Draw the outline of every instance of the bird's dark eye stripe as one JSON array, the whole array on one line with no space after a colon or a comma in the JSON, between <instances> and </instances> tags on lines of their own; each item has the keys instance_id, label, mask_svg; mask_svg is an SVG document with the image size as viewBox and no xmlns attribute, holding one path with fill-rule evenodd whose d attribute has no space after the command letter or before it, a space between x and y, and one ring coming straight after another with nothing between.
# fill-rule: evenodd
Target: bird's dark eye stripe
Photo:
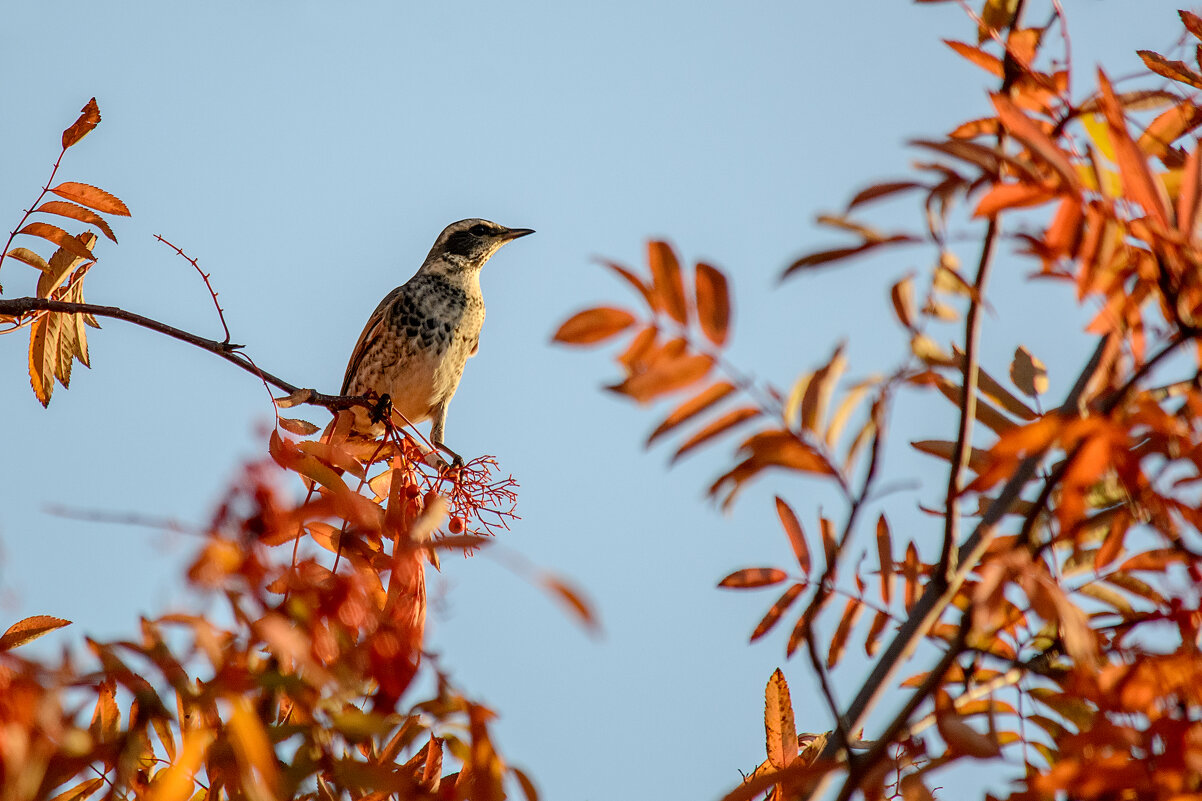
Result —
<instances>
[{"instance_id":1,"label":"bird's dark eye stripe","mask_svg":"<svg viewBox=\"0 0 1202 801\"><path fill-rule=\"evenodd\" d=\"M483 224L476 224L469 229L470 233L476 236L487 236L494 232L489 227Z\"/></svg>"}]
</instances>

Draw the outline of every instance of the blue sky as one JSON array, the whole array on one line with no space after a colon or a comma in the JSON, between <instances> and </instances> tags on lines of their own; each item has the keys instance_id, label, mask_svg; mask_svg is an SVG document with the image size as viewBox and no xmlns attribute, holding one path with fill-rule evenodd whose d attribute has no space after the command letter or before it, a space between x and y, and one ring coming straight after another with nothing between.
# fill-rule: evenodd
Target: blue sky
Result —
<instances>
[{"instance_id":1,"label":"blue sky","mask_svg":"<svg viewBox=\"0 0 1202 801\"><path fill-rule=\"evenodd\" d=\"M9 229L35 196L57 154L59 133L95 95L105 121L67 157L61 177L106 187L132 208L87 281L88 300L132 309L200 334L221 336L208 296L193 270L152 238L163 234L211 271L235 339L265 368L298 384L336 391L351 347L377 299L412 273L445 223L474 215L539 232L503 249L482 276L489 320L449 414L448 443L462 454L493 453L521 484L520 520L501 547L576 582L595 603L606 633L594 641L498 558L448 559L432 581L431 643L464 686L499 711L498 744L552 799L717 798L762 758L762 689L775 666L785 667L802 731L830 726L803 663L785 663L783 635L745 645L769 598L716 591L715 582L734 568L792 559L771 507L772 492L783 492L812 530L819 510L841 517L838 499L818 484L764 481L724 518L701 495L730 451L720 446L666 470L667 449L644 452L640 443L661 417L598 390L616 375L605 355L550 346L555 325L582 306L634 299L592 259L601 255L642 268L647 238L668 237L688 260L706 259L732 276L736 303L733 359L781 387L824 360L837 340L848 337L851 379L895 365L906 346L888 311L888 284L932 258L918 250L775 284L792 257L840 241L809 222L871 181L908 175L910 137L936 138L959 121L988 114L985 77L938 42L976 35L958 7L850 0L842 3L401 3L397 2L25 3L6 9L8 36L0 57L0 218ZM0 404L7 421L0 515L0 620L45 612L77 621L47 646L133 632L137 619L188 604L177 571L193 544L183 536L48 516L47 505L201 520L244 460L262 455L270 412L261 384L208 354L111 320L90 338L93 363L43 411L27 385L25 335L0 339ZM1053 395L1062 394L1089 345L1068 291L1040 285L1038 298L1020 295L1027 266L1005 260L996 274L995 314L986 321L985 365L1003 375L1016 344L1026 344L1049 365ZM1066 0L1081 93L1100 61L1114 77L1139 68L1136 48L1168 49L1177 33L1176 4L1155 0ZM900 406L886 465L908 490L882 501L902 539L935 542L915 503L937 499L942 475L904 442L952 436L954 421L936 402L910 398ZM32 290L25 266L8 262L1 280L10 298ZM836 681L846 699L865 665L854 647ZM900 203L881 210L887 225L918 225L914 208Z\"/></svg>"}]
</instances>

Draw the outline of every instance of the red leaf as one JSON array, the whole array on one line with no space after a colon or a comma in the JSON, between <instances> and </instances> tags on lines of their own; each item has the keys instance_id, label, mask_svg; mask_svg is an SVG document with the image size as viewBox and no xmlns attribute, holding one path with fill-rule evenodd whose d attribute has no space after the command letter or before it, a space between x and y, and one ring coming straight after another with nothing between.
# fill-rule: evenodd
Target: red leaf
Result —
<instances>
[{"instance_id":1,"label":"red leaf","mask_svg":"<svg viewBox=\"0 0 1202 801\"><path fill-rule=\"evenodd\" d=\"M72 182L65 182L48 190L70 201L76 202L98 211L124 216L130 216L130 212L125 204L119 199L106 191L87 184Z\"/></svg>"},{"instance_id":2,"label":"red leaf","mask_svg":"<svg viewBox=\"0 0 1202 801\"><path fill-rule=\"evenodd\" d=\"M649 308L654 311L659 308L655 298L649 286L645 283L641 279L628 269L616 263L608 261L600 260L602 264L614 271L625 280L641 294L646 302Z\"/></svg>"},{"instance_id":3,"label":"red leaf","mask_svg":"<svg viewBox=\"0 0 1202 801\"><path fill-rule=\"evenodd\" d=\"M788 686L781 670L777 668L771 676L766 688L765 701L766 750L769 763L779 770L786 767L798 757L798 740L795 725L794 714Z\"/></svg>"},{"instance_id":4,"label":"red leaf","mask_svg":"<svg viewBox=\"0 0 1202 801\"><path fill-rule=\"evenodd\" d=\"M721 346L727 341L730 318L730 301L727 279L721 271L707 264L699 263L696 266L695 291L699 322L705 336L716 345Z\"/></svg>"},{"instance_id":5,"label":"red leaf","mask_svg":"<svg viewBox=\"0 0 1202 801\"><path fill-rule=\"evenodd\" d=\"M1078 176L1068 157L1042 129L1005 96L996 94L991 98L1002 124L1017 139L1058 173L1067 187L1076 188L1079 184Z\"/></svg>"},{"instance_id":6,"label":"red leaf","mask_svg":"<svg viewBox=\"0 0 1202 801\"><path fill-rule=\"evenodd\" d=\"M101 116L94 96L81 110L81 114L72 125L62 132L62 146L64 150L77 143L95 128L101 120Z\"/></svg>"},{"instance_id":7,"label":"red leaf","mask_svg":"<svg viewBox=\"0 0 1202 801\"><path fill-rule=\"evenodd\" d=\"M787 578L785 571L775 568L760 568L747 568L736 571L722 579L718 586L729 588L755 588L775 585L784 582Z\"/></svg>"},{"instance_id":8,"label":"red leaf","mask_svg":"<svg viewBox=\"0 0 1202 801\"><path fill-rule=\"evenodd\" d=\"M848 204L847 209L849 211L857 206L901 192L919 188L923 188L923 184L911 181L902 181L900 182L890 182L873 185L857 193Z\"/></svg>"},{"instance_id":9,"label":"red leaf","mask_svg":"<svg viewBox=\"0 0 1202 801\"><path fill-rule=\"evenodd\" d=\"M671 318L682 325L687 325L688 311L681 269L677 258L670 245L661 241L650 241L648 248L648 258L653 280L653 291L655 296L661 303L663 308Z\"/></svg>"},{"instance_id":10,"label":"red leaf","mask_svg":"<svg viewBox=\"0 0 1202 801\"><path fill-rule=\"evenodd\" d=\"M580 312L563 323L553 336L553 341L580 345L597 343L610 338L627 329L636 322L636 318L628 312L617 308L599 307Z\"/></svg>"}]
</instances>

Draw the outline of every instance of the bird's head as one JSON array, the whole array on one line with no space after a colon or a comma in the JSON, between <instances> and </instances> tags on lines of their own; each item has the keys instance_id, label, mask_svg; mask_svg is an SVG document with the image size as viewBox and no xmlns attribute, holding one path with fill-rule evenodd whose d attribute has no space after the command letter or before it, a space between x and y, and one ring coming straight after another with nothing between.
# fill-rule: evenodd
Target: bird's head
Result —
<instances>
[{"instance_id":1,"label":"bird's head","mask_svg":"<svg viewBox=\"0 0 1202 801\"><path fill-rule=\"evenodd\" d=\"M431 250L423 267L441 269L452 273L479 269L502 245L514 239L533 233L533 229L509 228L487 220L472 218L453 222L442 231Z\"/></svg>"}]
</instances>

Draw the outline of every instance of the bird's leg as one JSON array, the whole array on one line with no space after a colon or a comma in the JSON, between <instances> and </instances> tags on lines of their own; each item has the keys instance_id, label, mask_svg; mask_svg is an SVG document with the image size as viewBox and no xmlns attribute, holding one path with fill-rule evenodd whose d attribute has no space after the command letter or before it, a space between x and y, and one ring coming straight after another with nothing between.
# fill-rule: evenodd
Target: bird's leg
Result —
<instances>
[{"instance_id":1,"label":"bird's leg","mask_svg":"<svg viewBox=\"0 0 1202 801\"><path fill-rule=\"evenodd\" d=\"M444 444L445 425L447 414L448 403L444 401L436 406L432 414L431 434L430 439L435 448L444 452L452 457L451 467L463 467L464 459L457 453Z\"/></svg>"}]
</instances>

